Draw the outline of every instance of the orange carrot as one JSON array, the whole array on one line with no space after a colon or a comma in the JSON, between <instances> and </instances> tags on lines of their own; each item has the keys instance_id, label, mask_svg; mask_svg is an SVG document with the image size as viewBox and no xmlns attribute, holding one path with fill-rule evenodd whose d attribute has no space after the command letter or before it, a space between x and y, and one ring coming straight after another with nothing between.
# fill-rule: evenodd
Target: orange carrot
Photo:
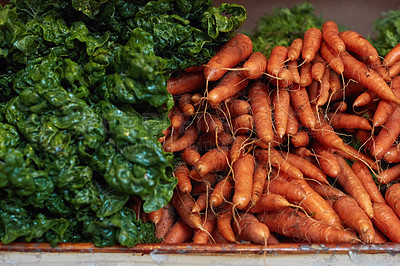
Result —
<instances>
[{"instance_id":1,"label":"orange carrot","mask_svg":"<svg viewBox=\"0 0 400 266\"><path fill-rule=\"evenodd\" d=\"M395 62L388 70L388 73L391 78L392 78L400 74L400 61Z\"/></svg>"},{"instance_id":2,"label":"orange carrot","mask_svg":"<svg viewBox=\"0 0 400 266\"><path fill-rule=\"evenodd\" d=\"M391 163L396 163L400 162L400 149L398 145L396 144L394 145L388 149L386 153L384 154L383 158L386 162Z\"/></svg>"},{"instance_id":3,"label":"orange carrot","mask_svg":"<svg viewBox=\"0 0 400 266\"><path fill-rule=\"evenodd\" d=\"M331 69L329 68L330 73L329 78L329 87L331 91L331 95L332 95L337 92L341 90L342 86L339 75Z\"/></svg>"},{"instance_id":4,"label":"orange carrot","mask_svg":"<svg viewBox=\"0 0 400 266\"><path fill-rule=\"evenodd\" d=\"M216 218L214 214L212 213L208 213L207 215L202 217L203 223L203 228L201 229L195 229L194 232L193 239L193 243L198 244L204 244L208 243L211 234L215 227L216 223Z\"/></svg>"},{"instance_id":5,"label":"orange carrot","mask_svg":"<svg viewBox=\"0 0 400 266\"><path fill-rule=\"evenodd\" d=\"M312 69L312 65L311 62L305 62L307 63L303 63L300 67L299 73L300 75L300 81L298 84L305 87L309 86L313 80L311 69Z\"/></svg>"},{"instance_id":6,"label":"orange carrot","mask_svg":"<svg viewBox=\"0 0 400 266\"><path fill-rule=\"evenodd\" d=\"M180 138L176 140L171 139L170 141L166 140L163 145L163 149L168 152L174 153L175 152L181 151L187 148L195 143L198 137L198 131L196 127L192 125L188 127Z\"/></svg>"},{"instance_id":7,"label":"orange carrot","mask_svg":"<svg viewBox=\"0 0 400 266\"><path fill-rule=\"evenodd\" d=\"M395 165L385 169L376 176L378 181L382 184L387 184L400 178L400 164L395 164Z\"/></svg>"},{"instance_id":8,"label":"orange carrot","mask_svg":"<svg viewBox=\"0 0 400 266\"><path fill-rule=\"evenodd\" d=\"M375 236L375 231L372 223L370 219L366 214L363 209L360 208L356 201L352 198L348 196L344 196L338 198L333 205L334 210L338 213L345 225L357 231L359 235L364 243L373 243Z\"/></svg>"},{"instance_id":9,"label":"orange carrot","mask_svg":"<svg viewBox=\"0 0 400 266\"><path fill-rule=\"evenodd\" d=\"M210 185L212 185L216 183L217 179L217 175L215 172L209 173L204 176L203 177L199 175L197 171L194 168L189 171L189 178L196 182L205 183L210 183ZM193 194L193 191L192 192Z\"/></svg>"},{"instance_id":10,"label":"orange carrot","mask_svg":"<svg viewBox=\"0 0 400 266\"><path fill-rule=\"evenodd\" d=\"M179 100L179 104L180 108L184 114L188 115L192 115L195 113L195 109L192 103L191 104L191 99L192 95L189 93L183 93L185 94L181 94Z\"/></svg>"},{"instance_id":11,"label":"orange carrot","mask_svg":"<svg viewBox=\"0 0 400 266\"><path fill-rule=\"evenodd\" d=\"M227 117L233 118L244 114L249 114L251 110L250 104L248 101L239 99L234 99L227 104L228 106L228 112Z\"/></svg>"},{"instance_id":12,"label":"orange carrot","mask_svg":"<svg viewBox=\"0 0 400 266\"><path fill-rule=\"evenodd\" d=\"M383 62L386 67L390 67L398 61L400 60L400 44L397 44L395 47L390 50L384 58Z\"/></svg>"},{"instance_id":13,"label":"orange carrot","mask_svg":"<svg viewBox=\"0 0 400 266\"><path fill-rule=\"evenodd\" d=\"M263 53L259 52L253 52L243 65L243 75L248 78L251 79L257 79L261 77L264 73L266 71L267 65L267 59Z\"/></svg>"},{"instance_id":14,"label":"orange carrot","mask_svg":"<svg viewBox=\"0 0 400 266\"><path fill-rule=\"evenodd\" d=\"M374 218L372 220L374 225L393 242L400 243L400 233L398 229L400 226L400 220L390 206L384 203L373 203L373 210L375 214Z\"/></svg>"},{"instance_id":15,"label":"orange carrot","mask_svg":"<svg viewBox=\"0 0 400 266\"><path fill-rule=\"evenodd\" d=\"M286 198L281 195L273 193L263 193L257 203L256 203L249 208L248 207L247 212L252 213L259 213L265 211L274 210L290 206L292 206L292 205Z\"/></svg>"},{"instance_id":16,"label":"orange carrot","mask_svg":"<svg viewBox=\"0 0 400 266\"><path fill-rule=\"evenodd\" d=\"M234 206L238 209L243 210L249 203L251 199L252 187L253 183L254 167L254 163L255 165L253 154L252 156L250 153L245 155L239 159L232 165L233 171L233 177L235 182L234 189L234 193L232 198L232 202Z\"/></svg>"},{"instance_id":17,"label":"orange carrot","mask_svg":"<svg viewBox=\"0 0 400 266\"><path fill-rule=\"evenodd\" d=\"M373 116L373 118L372 123L374 127L377 127L382 125L386 122L389 117L393 112L397 105L393 102L386 101L384 100L380 100L377 108ZM399 97L400 95L400 76L398 77L394 77L391 83L391 88L395 95Z\"/></svg>"},{"instance_id":18,"label":"orange carrot","mask_svg":"<svg viewBox=\"0 0 400 266\"><path fill-rule=\"evenodd\" d=\"M199 176L204 176L209 173L211 172L215 172L222 171L226 169L228 165L228 160L229 152L227 148L223 147L219 147L211 150L210 150L203 155L195 165L195 167L196 171L201 175Z\"/></svg>"},{"instance_id":19,"label":"orange carrot","mask_svg":"<svg viewBox=\"0 0 400 266\"><path fill-rule=\"evenodd\" d=\"M149 213L148 212L148 216L151 222L153 222L156 226L161 220L162 214L163 212L161 208L160 209L153 211Z\"/></svg>"},{"instance_id":20,"label":"orange carrot","mask_svg":"<svg viewBox=\"0 0 400 266\"><path fill-rule=\"evenodd\" d=\"M197 148L198 147L191 145L193 146L187 147L187 148L183 150L181 155L182 159L187 165L194 166L197 161L201 158L201 156Z\"/></svg>"},{"instance_id":21,"label":"orange carrot","mask_svg":"<svg viewBox=\"0 0 400 266\"><path fill-rule=\"evenodd\" d=\"M289 109L288 121L287 126L286 135L290 136L295 135L298 131L299 126L299 122L298 121L295 113L291 105L290 104Z\"/></svg>"},{"instance_id":22,"label":"orange carrot","mask_svg":"<svg viewBox=\"0 0 400 266\"><path fill-rule=\"evenodd\" d=\"M204 113L206 114L197 117L196 122L196 126L200 131L205 132L210 132L214 134L223 131L224 128L221 119L216 115L212 113Z\"/></svg>"},{"instance_id":23,"label":"orange carrot","mask_svg":"<svg viewBox=\"0 0 400 266\"><path fill-rule=\"evenodd\" d=\"M194 204L191 211L193 213L199 213L207 208L208 201L208 197L209 193L208 192L204 192L199 195Z\"/></svg>"},{"instance_id":24,"label":"orange carrot","mask_svg":"<svg viewBox=\"0 0 400 266\"><path fill-rule=\"evenodd\" d=\"M196 72L203 71L204 67L203 65L199 66L194 66L188 67L184 69L186 73L187 72Z\"/></svg>"},{"instance_id":25,"label":"orange carrot","mask_svg":"<svg viewBox=\"0 0 400 266\"><path fill-rule=\"evenodd\" d=\"M299 38L295 38L297 39L294 39L288 49L288 58L289 60L294 62L295 61L300 57L303 47L303 39Z\"/></svg>"},{"instance_id":26,"label":"orange carrot","mask_svg":"<svg viewBox=\"0 0 400 266\"><path fill-rule=\"evenodd\" d=\"M212 207L216 207L221 206L224 202L229 200L232 190L233 192L234 184L231 178L232 177L226 177L218 182L215 186L209 197L209 205Z\"/></svg>"},{"instance_id":27,"label":"orange carrot","mask_svg":"<svg viewBox=\"0 0 400 266\"><path fill-rule=\"evenodd\" d=\"M346 47L345 43L343 41L339 36L339 30L337 25L334 21L328 20L323 23L322 27L323 39L332 49L336 54L340 54L341 52L345 51Z\"/></svg>"},{"instance_id":28,"label":"orange carrot","mask_svg":"<svg viewBox=\"0 0 400 266\"><path fill-rule=\"evenodd\" d=\"M320 91L320 85L322 84L314 79L311 83L307 88L307 90L309 98L310 103L312 106L316 106L316 103L318 99Z\"/></svg>"},{"instance_id":29,"label":"orange carrot","mask_svg":"<svg viewBox=\"0 0 400 266\"><path fill-rule=\"evenodd\" d=\"M210 243L219 244L227 244L229 243L222 235L218 228L219 227L214 227L214 229L212 233L211 234L212 239L211 239Z\"/></svg>"},{"instance_id":30,"label":"orange carrot","mask_svg":"<svg viewBox=\"0 0 400 266\"><path fill-rule=\"evenodd\" d=\"M298 69L298 65L297 61L290 61L287 63L287 67L289 71L291 71L294 83L300 83L300 74Z\"/></svg>"},{"instance_id":31,"label":"orange carrot","mask_svg":"<svg viewBox=\"0 0 400 266\"><path fill-rule=\"evenodd\" d=\"M370 196L372 202L380 202L385 203L385 200L382 195L373 178L369 170L366 166L366 165L360 162L361 161L357 161L352 164L352 169L356 174Z\"/></svg>"},{"instance_id":32,"label":"orange carrot","mask_svg":"<svg viewBox=\"0 0 400 266\"><path fill-rule=\"evenodd\" d=\"M293 76L291 71L285 67L282 67L278 74L277 78L272 78L271 83L272 84L276 87L281 88L286 88L293 84Z\"/></svg>"},{"instance_id":33,"label":"orange carrot","mask_svg":"<svg viewBox=\"0 0 400 266\"><path fill-rule=\"evenodd\" d=\"M202 134L198 139L197 144L200 149L204 151L220 146L226 146L232 144L232 143L234 139L232 135L223 131L218 133L218 135L214 134L216 133L210 133L212 132Z\"/></svg>"},{"instance_id":34,"label":"orange carrot","mask_svg":"<svg viewBox=\"0 0 400 266\"><path fill-rule=\"evenodd\" d=\"M232 124L234 135L239 134L239 135L246 134L252 131L253 129L254 120L252 115L248 114L242 114L244 115L237 116L237 117L233 119Z\"/></svg>"},{"instance_id":35,"label":"orange carrot","mask_svg":"<svg viewBox=\"0 0 400 266\"><path fill-rule=\"evenodd\" d=\"M238 222L233 223L233 228L237 235L237 239L242 240L249 241L253 243L265 245L267 244L267 240L270 236L270 232L268 228L265 224L260 222L253 214L247 213L240 213L238 217Z\"/></svg>"},{"instance_id":36,"label":"orange carrot","mask_svg":"<svg viewBox=\"0 0 400 266\"><path fill-rule=\"evenodd\" d=\"M335 129L345 129L349 130L352 129L357 129L372 130L372 127L367 119L361 116L345 113L328 113L328 117L330 121L331 126Z\"/></svg>"},{"instance_id":37,"label":"orange carrot","mask_svg":"<svg viewBox=\"0 0 400 266\"><path fill-rule=\"evenodd\" d=\"M256 149L254 153L257 160L261 163L267 164L272 166L289 175L290 177L298 179L302 179L303 175L301 171L296 167L288 163L276 149L272 148L268 149L270 150L260 149Z\"/></svg>"},{"instance_id":38,"label":"orange carrot","mask_svg":"<svg viewBox=\"0 0 400 266\"><path fill-rule=\"evenodd\" d=\"M171 127L176 130L178 130L182 125L185 119L184 114L180 108L179 105L175 105L170 111L170 113Z\"/></svg>"},{"instance_id":39,"label":"orange carrot","mask_svg":"<svg viewBox=\"0 0 400 266\"><path fill-rule=\"evenodd\" d=\"M340 38L344 41L347 51L351 51L360 56L369 62L373 63L378 61L379 57L378 53L371 43L357 32L348 30L349 31L343 31L339 33Z\"/></svg>"},{"instance_id":40,"label":"orange carrot","mask_svg":"<svg viewBox=\"0 0 400 266\"><path fill-rule=\"evenodd\" d=\"M186 166L187 165L182 163L177 165L174 171L174 174L178 181L177 186L177 188L180 192L185 193L190 193L192 189L192 185L189 176L189 168Z\"/></svg>"},{"instance_id":41,"label":"orange carrot","mask_svg":"<svg viewBox=\"0 0 400 266\"><path fill-rule=\"evenodd\" d=\"M221 47L216 53L208 62L205 66L203 71L205 76L206 80L210 81L214 81L219 80L228 70L225 68L230 68L235 66L239 63L247 59L251 54L253 50L253 46L252 42L250 38L244 34L238 33Z\"/></svg>"},{"instance_id":42,"label":"orange carrot","mask_svg":"<svg viewBox=\"0 0 400 266\"><path fill-rule=\"evenodd\" d=\"M300 202L304 200L307 196L306 193L302 187L298 184L282 180L267 180L266 185L264 191L265 194L271 193L280 195L286 198L288 201L293 202Z\"/></svg>"},{"instance_id":43,"label":"orange carrot","mask_svg":"<svg viewBox=\"0 0 400 266\"><path fill-rule=\"evenodd\" d=\"M254 205L259 199L263 191L266 180L268 176L267 168L262 164L258 164L258 162L255 166L252 188L251 193L251 203Z\"/></svg>"},{"instance_id":44,"label":"orange carrot","mask_svg":"<svg viewBox=\"0 0 400 266\"><path fill-rule=\"evenodd\" d=\"M346 194L340 190L334 187L329 184L319 182L315 180L307 180L307 184L316 192L321 196L326 199L338 199L339 197L346 196Z\"/></svg>"},{"instance_id":45,"label":"orange carrot","mask_svg":"<svg viewBox=\"0 0 400 266\"><path fill-rule=\"evenodd\" d=\"M259 138L266 143L271 142L274 138L274 133L272 127L271 105L271 101L268 92L268 85L262 81L258 80L251 84L248 91L248 95L250 102L254 119L254 126L256 131Z\"/></svg>"},{"instance_id":46,"label":"orange carrot","mask_svg":"<svg viewBox=\"0 0 400 266\"><path fill-rule=\"evenodd\" d=\"M170 202L172 204L179 215L182 221L190 227L195 229L196 228L202 228L201 218L199 214L190 212L192 209L194 204L194 200L193 199L189 194L185 193L180 193L179 191L175 190L172 197Z\"/></svg>"},{"instance_id":47,"label":"orange carrot","mask_svg":"<svg viewBox=\"0 0 400 266\"><path fill-rule=\"evenodd\" d=\"M398 217L400 217L400 183L395 183L388 188L385 193L385 201L382 203L386 203L391 207Z\"/></svg>"},{"instance_id":48,"label":"orange carrot","mask_svg":"<svg viewBox=\"0 0 400 266\"><path fill-rule=\"evenodd\" d=\"M277 88L274 92L273 96L272 97L272 104L274 111L274 119L275 129L277 133L278 136L282 138L285 135L287 127L289 111L290 101L290 96L288 90L279 88Z\"/></svg>"},{"instance_id":49,"label":"orange carrot","mask_svg":"<svg viewBox=\"0 0 400 266\"><path fill-rule=\"evenodd\" d=\"M314 128L316 124L316 118L312 110L308 95L306 88L297 84L296 83L291 91L290 89L290 96L291 104L295 113L296 113L299 118L300 121L304 127L309 128Z\"/></svg>"},{"instance_id":50,"label":"orange carrot","mask_svg":"<svg viewBox=\"0 0 400 266\"><path fill-rule=\"evenodd\" d=\"M270 58L269 56L267 68L267 73L271 75L276 77L279 73L282 68L283 68L285 60L287 59L288 54L288 50L285 46L279 45L274 47L271 51Z\"/></svg>"},{"instance_id":51,"label":"orange carrot","mask_svg":"<svg viewBox=\"0 0 400 266\"><path fill-rule=\"evenodd\" d=\"M159 222L155 226L155 237L160 238L160 239L164 238L167 233L174 224L175 222L175 211L173 207L170 203L167 203L162 209L161 207L162 213L161 218Z\"/></svg>"},{"instance_id":52,"label":"orange carrot","mask_svg":"<svg viewBox=\"0 0 400 266\"><path fill-rule=\"evenodd\" d=\"M379 98L374 92L367 90L359 95L354 101L353 103L353 107L356 107L365 106L379 99Z\"/></svg>"},{"instance_id":53,"label":"orange carrot","mask_svg":"<svg viewBox=\"0 0 400 266\"><path fill-rule=\"evenodd\" d=\"M305 32L303 40L304 40L303 45L302 53L302 57L306 62L310 62L312 61L315 55L320 48L322 41L322 31L317 28L310 28Z\"/></svg>"},{"instance_id":54,"label":"orange carrot","mask_svg":"<svg viewBox=\"0 0 400 266\"><path fill-rule=\"evenodd\" d=\"M178 75L180 76L175 77L171 77L167 82L167 89L170 94L175 95L192 92L196 91L196 90L204 87L206 82L205 78L202 71L198 71L200 72L183 72Z\"/></svg>"},{"instance_id":55,"label":"orange carrot","mask_svg":"<svg viewBox=\"0 0 400 266\"><path fill-rule=\"evenodd\" d=\"M189 241L193 235L194 230L184 222L182 220L178 220L171 228L167 234L162 242L162 243L175 244L184 243Z\"/></svg>"},{"instance_id":56,"label":"orange carrot","mask_svg":"<svg viewBox=\"0 0 400 266\"><path fill-rule=\"evenodd\" d=\"M236 135L231 147L230 152L230 156L229 154L230 161L232 164L245 154L248 148L245 146L249 145L248 142L250 140L248 136L244 135Z\"/></svg>"},{"instance_id":57,"label":"orange carrot","mask_svg":"<svg viewBox=\"0 0 400 266\"><path fill-rule=\"evenodd\" d=\"M347 163L341 156L337 156L338 161L340 166L340 170L339 174L336 178L338 184L343 187L344 191L348 193L349 195L353 197L360 206L370 218L374 217L374 212L372 206L372 202L370 197L368 193L358 177Z\"/></svg>"},{"instance_id":58,"label":"orange carrot","mask_svg":"<svg viewBox=\"0 0 400 266\"><path fill-rule=\"evenodd\" d=\"M232 212L229 208L225 208L227 209L218 213L217 220L217 227L219 231L223 237L225 239L229 242L235 242L236 240L235 234L232 227Z\"/></svg>"},{"instance_id":59,"label":"orange carrot","mask_svg":"<svg viewBox=\"0 0 400 266\"><path fill-rule=\"evenodd\" d=\"M330 76L330 71L327 71L330 69L326 69L326 71L324 71L324 73L321 79L321 81L318 99L316 103L316 107L325 105L327 102L329 98L329 92L330 84L329 80Z\"/></svg>"},{"instance_id":60,"label":"orange carrot","mask_svg":"<svg viewBox=\"0 0 400 266\"><path fill-rule=\"evenodd\" d=\"M330 226L325 223L312 219L304 214L289 207L286 207L281 209L269 212L264 212L257 215L258 218L261 222L266 224L271 231L285 236L303 240L312 243L357 243L357 237L350 233L341 229Z\"/></svg>"},{"instance_id":61,"label":"orange carrot","mask_svg":"<svg viewBox=\"0 0 400 266\"><path fill-rule=\"evenodd\" d=\"M326 61L327 65L335 72L340 75L342 74L344 70L344 66L342 61L340 57L339 56L334 54L325 42L322 42L320 49L320 53L322 58Z\"/></svg>"},{"instance_id":62,"label":"orange carrot","mask_svg":"<svg viewBox=\"0 0 400 266\"><path fill-rule=\"evenodd\" d=\"M330 109L332 113L342 113L346 112L346 111L348 107L347 103L343 101L338 101L340 102L336 102L331 105Z\"/></svg>"},{"instance_id":63,"label":"orange carrot","mask_svg":"<svg viewBox=\"0 0 400 266\"><path fill-rule=\"evenodd\" d=\"M296 147L304 147L308 145L309 143L309 136L307 132L303 130L299 130L296 134L292 136L291 141L292 144Z\"/></svg>"},{"instance_id":64,"label":"orange carrot","mask_svg":"<svg viewBox=\"0 0 400 266\"><path fill-rule=\"evenodd\" d=\"M320 57L319 53L316 53L314 59L311 61L312 65L311 72L312 76L315 80L320 82L325 72L326 67L325 62L321 56Z\"/></svg>"},{"instance_id":65,"label":"orange carrot","mask_svg":"<svg viewBox=\"0 0 400 266\"><path fill-rule=\"evenodd\" d=\"M349 54L350 53L345 52L340 55L340 56L344 65L344 76L350 79L356 80L368 89L372 91L377 94L380 98L388 101L392 101L400 105L400 100L393 92L384 80L374 70L370 69L363 63L359 61Z\"/></svg>"}]
</instances>

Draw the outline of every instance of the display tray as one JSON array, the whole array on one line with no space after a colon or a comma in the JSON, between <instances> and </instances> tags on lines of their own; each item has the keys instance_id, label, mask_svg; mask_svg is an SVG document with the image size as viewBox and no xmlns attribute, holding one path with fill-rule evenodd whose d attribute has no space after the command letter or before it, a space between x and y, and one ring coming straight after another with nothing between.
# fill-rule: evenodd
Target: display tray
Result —
<instances>
[{"instance_id":1,"label":"display tray","mask_svg":"<svg viewBox=\"0 0 400 266\"><path fill-rule=\"evenodd\" d=\"M395 254L400 253L400 244L390 242L382 244L318 244L296 243L284 243L266 246L242 243L238 244L192 244L188 243L180 244L139 244L133 247L114 246L99 248L90 243L62 243L53 248L47 243L14 243L7 245L0 245L0 252L64 252L87 253L127 253L148 254L152 253L163 254L210 254L214 255L223 254L284 254L288 255L305 254L347 254L350 252L361 254Z\"/></svg>"}]
</instances>

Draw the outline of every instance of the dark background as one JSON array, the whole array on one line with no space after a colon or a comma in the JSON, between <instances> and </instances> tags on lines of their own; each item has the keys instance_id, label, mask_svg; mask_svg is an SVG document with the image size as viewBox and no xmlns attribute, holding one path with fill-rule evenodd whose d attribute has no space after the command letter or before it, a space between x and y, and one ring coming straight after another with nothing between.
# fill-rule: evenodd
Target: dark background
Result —
<instances>
[{"instance_id":1,"label":"dark background","mask_svg":"<svg viewBox=\"0 0 400 266\"><path fill-rule=\"evenodd\" d=\"M382 12L385 12L391 9L396 9L400 8L400 0L322 0L318 1L314 0L308 0L315 7L317 15L321 14L325 20L332 20L341 25L346 26L350 29L359 32L362 36L372 35L373 31L373 21L381 16ZM227 1L213 0L214 5L218 6L222 3L234 3L242 5L246 8L248 14L246 22L242 25L242 30L249 30L253 29L255 21L266 13L271 14L274 8L283 7L291 7L303 3L305 0L281 0L277 1L269 0L225 0Z\"/></svg>"}]
</instances>

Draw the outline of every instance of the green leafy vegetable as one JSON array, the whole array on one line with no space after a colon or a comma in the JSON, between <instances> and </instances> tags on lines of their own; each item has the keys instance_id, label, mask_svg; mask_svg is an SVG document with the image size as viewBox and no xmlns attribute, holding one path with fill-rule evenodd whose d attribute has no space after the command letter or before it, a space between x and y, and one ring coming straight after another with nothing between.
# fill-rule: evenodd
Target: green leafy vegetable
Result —
<instances>
[{"instance_id":1,"label":"green leafy vegetable","mask_svg":"<svg viewBox=\"0 0 400 266\"><path fill-rule=\"evenodd\" d=\"M399 43L400 37L400 9L395 10L390 10L386 12L382 13L382 16L376 20L374 22L373 28L376 35L374 38L370 38L373 45L381 56L385 56L389 51Z\"/></svg>"},{"instance_id":2,"label":"green leafy vegetable","mask_svg":"<svg viewBox=\"0 0 400 266\"><path fill-rule=\"evenodd\" d=\"M142 1L102 0L14 0L0 9L0 92L0 240L6 244L15 241L45 241L55 245L60 242L92 242L98 246L121 245L132 246L140 242L156 242L153 225L141 222L129 207L132 197L140 198L145 212L157 210L169 201L177 181L172 175L173 155L164 151L157 139L170 123L166 112L173 106L173 99L166 89L167 80L174 71L206 62L214 53L215 48L230 39L246 18L246 10L241 6L229 3L213 8L211 1L203 0L190 1L174 0Z\"/></svg>"}]
</instances>

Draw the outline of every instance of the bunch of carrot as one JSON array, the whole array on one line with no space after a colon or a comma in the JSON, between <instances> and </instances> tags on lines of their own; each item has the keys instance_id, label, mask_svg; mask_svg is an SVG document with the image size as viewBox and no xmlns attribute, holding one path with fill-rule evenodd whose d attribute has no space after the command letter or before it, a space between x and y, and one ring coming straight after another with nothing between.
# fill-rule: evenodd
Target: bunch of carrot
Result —
<instances>
[{"instance_id":1,"label":"bunch of carrot","mask_svg":"<svg viewBox=\"0 0 400 266\"><path fill-rule=\"evenodd\" d=\"M335 22L326 20L321 29L311 28L305 32L303 39L295 39L289 47L276 46L268 57L253 50L252 40L240 33L221 47L207 64L190 68L169 79L168 89L177 102L170 113L171 125L160 140L165 150L183 159L176 166L174 173L178 181L172 200L168 205L147 217L156 224L156 235L166 243L223 243L247 241L258 244L275 244L281 241L302 241L316 243L382 243L387 241L400 242L400 186L396 181L400 176L400 150L396 144L400 131L400 69L400 44L382 60L373 46L359 34L353 31L339 31ZM356 149L347 140L359 143Z\"/></svg>"}]
</instances>

